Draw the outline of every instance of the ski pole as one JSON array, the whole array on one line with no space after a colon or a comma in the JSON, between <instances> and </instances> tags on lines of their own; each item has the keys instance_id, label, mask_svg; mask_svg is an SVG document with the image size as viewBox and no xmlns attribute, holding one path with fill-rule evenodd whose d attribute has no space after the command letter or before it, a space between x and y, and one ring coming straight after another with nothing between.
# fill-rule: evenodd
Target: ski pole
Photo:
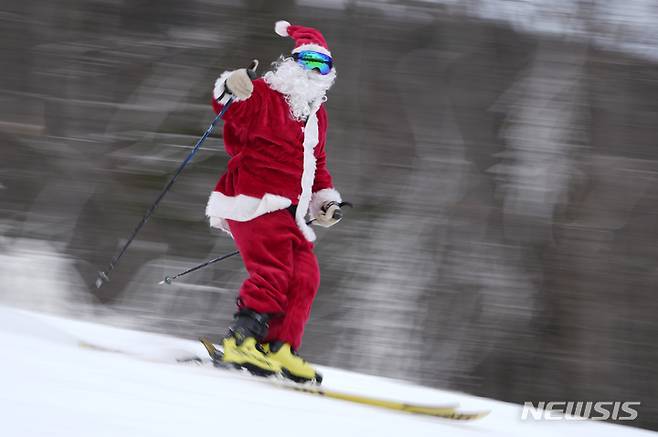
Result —
<instances>
[{"instance_id":1,"label":"ski pole","mask_svg":"<svg viewBox=\"0 0 658 437\"><path fill-rule=\"evenodd\" d=\"M150 218L162 199L173 185L176 179L200 148L203 143L212 132L218 120L222 118L227 110L234 101L232 96L223 107L219 114L214 118L205 132L195 145L192 150L180 165L172 177L142 218L124 245L112 259L108 267L105 271L99 271L95 286L99 288L106 282L110 281L109 275L116 266L137 234ZM258 64L258 60L253 60L247 71L253 81L256 77L255 70Z\"/></svg>"},{"instance_id":2,"label":"ski pole","mask_svg":"<svg viewBox=\"0 0 658 437\"><path fill-rule=\"evenodd\" d=\"M239 254L238 250L232 252L218 257L205 262L196 266L190 268L184 271L173 276L167 276L157 284L161 285L166 284L171 285L173 281L180 277L205 267L233 256ZM339 210L334 212L334 218L338 220L342 218L342 214ZM348 202L342 202L338 204L340 207L347 206L351 208L353 207L352 203ZM316 219L313 219L306 222L307 225L310 225Z\"/></svg>"},{"instance_id":3,"label":"ski pole","mask_svg":"<svg viewBox=\"0 0 658 437\"><path fill-rule=\"evenodd\" d=\"M180 277L197 270L205 267L211 264L218 262L222 260L233 256L239 254L238 250L232 252L213 259L196 266L188 269L184 271L173 276L166 276L163 280L159 282L159 285L165 284L171 284L175 280Z\"/></svg>"}]
</instances>

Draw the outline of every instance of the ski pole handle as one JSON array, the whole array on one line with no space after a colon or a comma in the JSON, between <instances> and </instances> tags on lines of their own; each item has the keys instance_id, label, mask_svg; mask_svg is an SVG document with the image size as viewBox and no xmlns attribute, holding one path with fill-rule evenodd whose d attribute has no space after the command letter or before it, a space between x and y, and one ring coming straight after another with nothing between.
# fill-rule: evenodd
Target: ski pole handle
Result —
<instances>
[{"instance_id":1,"label":"ski pole handle","mask_svg":"<svg viewBox=\"0 0 658 437\"><path fill-rule=\"evenodd\" d=\"M247 68L247 73L249 77L252 81L256 79L257 75L256 74L256 70L260 62L256 59L254 59Z\"/></svg>"},{"instance_id":2,"label":"ski pole handle","mask_svg":"<svg viewBox=\"0 0 658 437\"><path fill-rule=\"evenodd\" d=\"M244 82L240 87L251 87L251 90L242 90L243 96L237 94L229 88L229 82L233 74L233 73L224 81L222 93L214 99L221 104L225 97L229 97L224 105L225 109L237 97L244 99L248 98L253 90L253 86L250 82L247 86ZM238 70L235 72L244 70L246 73L249 80L253 81L257 78L256 71L259 64L259 60L253 59L247 68Z\"/></svg>"},{"instance_id":3,"label":"ski pole handle","mask_svg":"<svg viewBox=\"0 0 658 437\"><path fill-rule=\"evenodd\" d=\"M321 208L323 212L327 213L326 212L328 208L334 205L338 205L339 209L338 209L334 211L332 218L336 220L338 220L342 219L343 215L342 211L340 210L343 206L347 206L351 208L353 208L353 204L350 202L345 201L343 202L337 203L339 202L331 201L333 202L328 202L326 205Z\"/></svg>"}]
</instances>

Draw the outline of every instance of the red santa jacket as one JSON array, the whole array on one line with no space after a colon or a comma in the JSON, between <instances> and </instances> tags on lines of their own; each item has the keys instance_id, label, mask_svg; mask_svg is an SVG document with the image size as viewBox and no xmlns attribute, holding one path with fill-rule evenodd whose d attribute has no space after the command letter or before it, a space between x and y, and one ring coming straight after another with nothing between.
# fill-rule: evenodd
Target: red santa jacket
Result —
<instances>
[{"instance_id":1,"label":"red santa jacket","mask_svg":"<svg viewBox=\"0 0 658 437\"><path fill-rule=\"evenodd\" d=\"M226 220L247 221L266 213L297 205L296 221L308 241L315 241L315 232L305 223L307 213L313 218L318 214L323 202L331 200L341 202L340 194L333 188L331 175L326 167L325 143L327 124L327 114L323 105L317 105L305 123L291 118L289 106L282 94L270 88L263 78L253 81L254 89L251 97L243 101L234 101L224 115L224 138L225 148L230 157L226 172L222 175L210 197L206 209L211 225L229 232ZM218 114L227 98L217 101L224 91L224 83L230 72L224 72L217 81L214 92L213 107Z\"/></svg>"}]
</instances>

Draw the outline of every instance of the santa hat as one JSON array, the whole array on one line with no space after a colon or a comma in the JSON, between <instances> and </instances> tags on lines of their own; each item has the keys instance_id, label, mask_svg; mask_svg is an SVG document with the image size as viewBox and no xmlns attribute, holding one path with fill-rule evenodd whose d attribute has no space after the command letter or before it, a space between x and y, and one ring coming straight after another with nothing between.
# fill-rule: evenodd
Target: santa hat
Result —
<instances>
[{"instance_id":1,"label":"santa hat","mask_svg":"<svg viewBox=\"0 0 658 437\"><path fill-rule=\"evenodd\" d=\"M292 25L286 21L282 20L275 23L275 32L279 35L284 37L291 36L295 41L295 47L291 53L297 53L306 50L311 50L331 56L330 52L328 49L327 44L322 34L317 29L296 25Z\"/></svg>"}]
</instances>

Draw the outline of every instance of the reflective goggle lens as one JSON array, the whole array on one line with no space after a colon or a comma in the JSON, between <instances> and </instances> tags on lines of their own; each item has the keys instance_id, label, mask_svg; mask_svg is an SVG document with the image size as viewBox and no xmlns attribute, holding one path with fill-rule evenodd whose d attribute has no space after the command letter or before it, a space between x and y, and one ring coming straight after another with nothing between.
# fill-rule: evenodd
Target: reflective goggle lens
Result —
<instances>
[{"instance_id":1,"label":"reflective goggle lens","mask_svg":"<svg viewBox=\"0 0 658 437\"><path fill-rule=\"evenodd\" d=\"M326 75L331 71L332 65L332 58L325 54L313 51L303 51L292 55L295 61L307 70L318 70L322 75Z\"/></svg>"}]
</instances>

